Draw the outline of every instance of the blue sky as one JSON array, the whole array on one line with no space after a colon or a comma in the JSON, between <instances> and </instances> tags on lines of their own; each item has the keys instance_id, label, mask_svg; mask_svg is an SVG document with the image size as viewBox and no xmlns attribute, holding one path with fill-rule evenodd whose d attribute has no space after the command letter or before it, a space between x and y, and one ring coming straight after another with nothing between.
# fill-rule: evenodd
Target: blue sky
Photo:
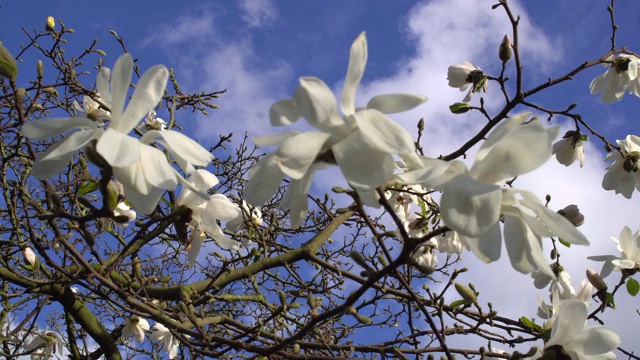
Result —
<instances>
[{"instance_id":1,"label":"blue sky","mask_svg":"<svg viewBox=\"0 0 640 360\"><path fill-rule=\"evenodd\" d=\"M498 74L497 48L504 34L512 33L503 11L489 9L494 2L473 0L393 1L369 0L287 1L154 1L94 3L75 1L52 1L33 3L13 1L0 2L0 35L5 46L14 52L25 38L20 29L43 29L46 16L54 16L76 31L69 39L69 49L82 49L98 38L98 48L107 51L106 65L111 67L122 51L109 33L112 29L125 38L128 48L143 69L159 63L175 69L182 87L189 91L229 89L219 101L221 108L205 116L194 114L192 119L180 119L192 135L205 143L231 131L238 135L247 130L251 136L281 132L269 127L268 112L271 103L290 96L300 76L313 75L321 78L339 94L346 70L349 47L359 33L366 30L369 47L369 62L358 96L360 105L374 94L401 92L423 93L430 98L426 104L395 119L412 132L418 119L425 117L426 129L423 145L429 157L453 151L485 121L479 115L453 116L446 107L465 95L447 86L446 67L468 60L494 76ZM565 73L586 61L597 59L610 48L611 21L606 10L609 1L542 0L513 2L513 11L521 16L521 48L526 76L525 89ZM541 169L518 180L518 186L535 192L542 197L551 192L555 209L576 202L588 218L582 229L594 246L565 255L566 264L577 286L587 265L599 269L599 264L584 260L584 256L617 253L610 236L618 236L623 226L628 224L634 232L640 227L636 214L640 212L637 195L631 201L602 190L600 184L606 166L601 142L591 141L586 145L587 163L584 168L560 166L553 159ZM584 119L609 139L622 139L628 134L640 134L636 111L640 99L629 95L616 104L604 104L588 90L590 81L606 69L598 67L585 70L570 81L530 99L540 105L560 110L575 102ZM494 278L484 275L487 287L507 289L515 282L526 283L526 287L509 293L520 298L489 299L502 306L511 315L534 314L538 294L546 298L545 292L531 290L531 280L519 273ZM617 46L627 45L633 52L640 28L640 3L618 1L615 14L619 28ZM613 328L625 327L624 317L636 308L630 303L609 314ZM493 83L484 99L490 110L501 104ZM509 264L501 262L490 265L474 264L482 274L496 273ZM327 176L315 180L314 191L323 192L337 184ZM479 104L477 95L471 104ZM513 61L508 69L513 74Z\"/></svg>"}]
</instances>

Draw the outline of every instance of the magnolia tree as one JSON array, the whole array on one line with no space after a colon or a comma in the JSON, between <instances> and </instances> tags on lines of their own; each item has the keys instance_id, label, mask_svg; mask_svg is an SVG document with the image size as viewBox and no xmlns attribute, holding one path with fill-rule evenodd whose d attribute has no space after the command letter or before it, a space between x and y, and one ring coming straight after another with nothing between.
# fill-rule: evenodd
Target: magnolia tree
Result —
<instances>
[{"instance_id":1,"label":"magnolia tree","mask_svg":"<svg viewBox=\"0 0 640 360\"><path fill-rule=\"evenodd\" d=\"M585 268L580 288L575 288L560 259L577 245L589 245L588 236L577 229L585 219L575 204L553 209L549 202L518 186L518 178L555 159L566 166L583 166L586 135L607 147L609 167L599 191L614 191L629 199L640 186L640 137L632 135L611 144L570 105L564 110L552 110L530 98L595 66L603 66L603 73L592 81L590 91L606 103L622 100L626 92L640 97L640 57L617 44L613 4L608 8L612 27L611 48L596 60L577 64L574 70L529 89L523 87L524 73L519 52L518 19L505 0L492 6L512 23L501 43L497 38L495 60L503 69L497 74L486 73L470 61L448 67L449 86L468 92L463 101L449 106L453 114L478 113L487 119L482 129L451 154L424 153L421 143L425 123L417 121L417 139L392 119L393 114L428 105L426 95L397 93L374 96L362 107L354 101L368 59L366 34L357 35L348 54L348 66L340 100L320 78L303 76L289 98L274 103L269 110L271 125L285 129L276 135L237 139L223 133L216 144L199 144L181 130L196 111L207 115L224 91L185 93L179 88L179 75L161 65L140 70L119 34L111 31L123 54L108 54L92 45L77 55L65 50L74 32L50 16L44 30L24 31L26 41L21 49L0 48L2 185L0 281L2 354L8 358L50 359L193 358L447 358L609 359L619 355L638 360L632 345L622 343L615 323L604 323L601 313L615 311L615 299L637 295L639 286L634 274L640 267L640 234L625 226L617 240L620 253L593 257L605 264L601 272ZM532 275L530 285L542 290L538 309L522 309L521 316L505 316L490 302L497 289L476 287L461 280L467 269L464 259L475 257L487 263L500 259L503 242L513 271ZM334 187L331 195L309 192L317 171L337 165L349 188ZM497 112L484 106L483 94L489 87L499 88L504 100ZM576 129L561 134L554 120L572 119ZM288 129L302 118L310 126L305 133ZM38 60L34 69L23 64L24 59ZM474 161L462 161L470 150L476 153Z\"/></svg>"}]
</instances>

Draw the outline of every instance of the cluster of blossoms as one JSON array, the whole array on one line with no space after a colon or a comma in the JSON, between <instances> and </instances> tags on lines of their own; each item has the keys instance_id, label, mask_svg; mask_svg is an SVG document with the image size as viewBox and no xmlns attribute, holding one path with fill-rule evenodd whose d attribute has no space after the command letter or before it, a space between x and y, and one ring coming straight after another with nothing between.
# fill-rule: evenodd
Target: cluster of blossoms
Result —
<instances>
[{"instance_id":1,"label":"cluster of blossoms","mask_svg":"<svg viewBox=\"0 0 640 360\"><path fill-rule=\"evenodd\" d=\"M617 244L617 248L620 252L620 257L611 255L595 256L589 257L589 259L597 261L604 261L604 264L600 274L604 278L611 274L612 270L640 270L640 230L636 231L633 235L629 227L625 226L621 232L619 238L611 237L612 240Z\"/></svg>"},{"instance_id":2,"label":"cluster of blossoms","mask_svg":"<svg viewBox=\"0 0 640 360\"><path fill-rule=\"evenodd\" d=\"M608 67L607 71L593 80L590 85L590 90L592 94L601 93L601 100L606 103L610 103L621 100L627 90L629 93L640 97L640 79L638 76L638 68L640 63L640 59L633 55L622 54L616 57L612 55L608 57L603 65Z\"/></svg>"},{"instance_id":3,"label":"cluster of blossoms","mask_svg":"<svg viewBox=\"0 0 640 360\"><path fill-rule=\"evenodd\" d=\"M153 330L149 336L151 340L161 345L162 347L162 351L168 353L169 359L174 359L177 355L180 343L178 339L171 333L169 329L160 323L156 323L153 328ZM143 343L145 336L145 332L150 330L151 328L147 320L146 320L134 315L123 322L122 335L125 338L129 338L133 337L138 343Z\"/></svg>"}]
</instances>

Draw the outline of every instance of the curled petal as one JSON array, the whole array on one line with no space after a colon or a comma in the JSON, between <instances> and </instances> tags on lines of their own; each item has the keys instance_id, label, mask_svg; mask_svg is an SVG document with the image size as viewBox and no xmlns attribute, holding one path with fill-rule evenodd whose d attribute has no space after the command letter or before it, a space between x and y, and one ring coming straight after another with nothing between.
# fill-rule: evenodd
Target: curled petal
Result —
<instances>
[{"instance_id":1,"label":"curled petal","mask_svg":"<svg viewBox=\"0 0 640 360\"><path fill-rule=\"evenodd\" d=\"M320 79L313 77L302 77L300 80L300 85L294 92L293 99L298 107L300 113L307 121L312 126L322 131L330 132L333 127L344 125L344 122L338 112L335 97L329 87Z\"/></svg>"},{"instance_id":2,"label":"curled petal","mask_svg":"<svg viewBox=\"0 0 640 360\"><path fill-rule=\"evenodd\" d=\"M272 104L269 111L270 121L272 126L281 126L290 125L298 121L301 116L301 113L293 99L285 99Z\"/></svg>"}]
</instances>

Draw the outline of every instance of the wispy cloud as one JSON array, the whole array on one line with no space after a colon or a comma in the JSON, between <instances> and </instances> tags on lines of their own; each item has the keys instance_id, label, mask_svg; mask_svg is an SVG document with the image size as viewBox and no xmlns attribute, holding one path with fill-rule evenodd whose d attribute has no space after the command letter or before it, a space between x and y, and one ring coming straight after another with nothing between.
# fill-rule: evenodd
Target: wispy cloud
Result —
<instances>
[{"instance_id":1,"label":"wispy cloud","mask_svg":"<svg viewBox=\"0 0 640 360\"><path fill-rule=\"evenodd\" d=\"M274 3L270 0L243 0L239 2L239 6L242 12L242 20L251 28L258 28L269 24L277 18L278 12Z\"/></svg>"}]
</instances>

